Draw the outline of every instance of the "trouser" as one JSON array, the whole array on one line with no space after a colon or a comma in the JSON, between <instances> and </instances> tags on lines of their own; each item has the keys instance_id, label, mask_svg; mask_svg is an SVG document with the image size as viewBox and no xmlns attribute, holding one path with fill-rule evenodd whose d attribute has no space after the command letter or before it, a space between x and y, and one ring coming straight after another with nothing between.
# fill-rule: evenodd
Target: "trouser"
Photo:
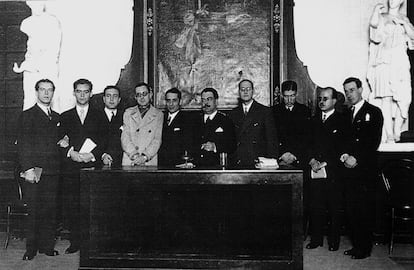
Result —
<instances>
[{"instance_id":1,"label":"trouser","mask_svg":"<svg viewBox=\"0 0 414 270\"><path fill-rule=\"evenodd\" d=\"M350 229L350 238L354 249L363 253L370 253L372 248L372 237L373 209L373 189L367 184L366 179L349 179L346 186L345 193L347 218L348 218Z\"/></svg>"},{"instance_id":2,"label":"trouser","mask_svg":"<svg viewBox=\"0 0 414 270\"><path fill-rule=\"evenodd\" d=\"M30 252L35 252L38 250L50 250L54 248L55 242L56 220L56 200L58 181L58 176L54 175L49 175L43 174L40 181L37 183L31 183L24 181L22 186L23 192L23 199L27 204L27 210L28 214L26 226L27 227L26 240L26 250Z\"/></svg>"},{"instance_id":3,"label":"trouser","mask_svg":"<svg viewBox=\"0 0 414 270\"><path fill-rule=\"evenodd\" d=\"M328 241L329 245L339 245L340 237L341 215L341 207L343 204L343 188L341 184L330 179L310 179L310 218L312 235L311 236L311 242L321 244L323 243L323 228L326 223L327 212L330 219L330 224L328 232Z\"/></svg>"},{"instance_id":4,"label":"trouser","mask_svg":"<svg viewBox=\"0 0 414 270\"><path fill-rule=\"evenodd\" d=\"M70 231L70 241L72 245L78 245L79 247L80 241L80 178L79 180L80 175L78 171L77 173L63 174L62 179L62 184L63 214L64 220L66 224Z\"/></svg>"}]
</instances>

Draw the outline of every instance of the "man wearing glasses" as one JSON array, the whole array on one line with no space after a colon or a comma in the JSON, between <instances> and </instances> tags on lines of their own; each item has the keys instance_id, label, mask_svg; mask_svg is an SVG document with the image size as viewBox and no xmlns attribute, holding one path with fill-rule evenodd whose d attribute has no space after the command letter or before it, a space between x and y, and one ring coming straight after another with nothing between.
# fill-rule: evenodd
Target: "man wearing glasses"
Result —
<instances>
[{"instance_id":1,"label":"man wearing glasses","mask_svg":"<svg viewBox=\"0 0 414 270\"><path fill-rule=\"evenodd\" d=\"M136 166L134 165L146 166L157 165L157 153L161 144L163 120L163 113L151 105L153 93L148 84L141 82L135 88L135 98L137 102L136 106L126 109L123 118L123 128L121 136L121 142L123 151L122 164L124 166Z\"/></svg>"}]
</instances>

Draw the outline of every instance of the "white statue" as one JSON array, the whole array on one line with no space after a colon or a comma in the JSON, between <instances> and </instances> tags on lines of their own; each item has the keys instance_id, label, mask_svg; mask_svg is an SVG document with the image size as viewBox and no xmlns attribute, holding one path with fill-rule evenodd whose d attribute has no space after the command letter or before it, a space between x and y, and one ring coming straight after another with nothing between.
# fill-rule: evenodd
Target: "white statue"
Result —
<instances>
[{"instance_id":1,"label":"white statue","mask_svg":"<svg viewBox=\"0 0 414 270\"><path fill-rule=\"evenodd\" d=\"M411 87L410 64L406 49L413 49L414 33L414 28L407 17L399 12L404 0L388 0L388 12L383 4L377 4L370 20L370 38L369 57L367 74L367 78L370 85L374 102L381 108L384 118L384 129L382 141L388 143L398 141L403 127L407 124L408 111L411 101Z\"/></svg>"},{"instance_id":2,"label":"white statue","mask_svg":"<svg viewBox=\"0 0 414 270\"><path fill-rule=\"evenodd\" d=\"M25 60L19 65L14 62L13 71L17 73L23 72L23 77L24 99L23 110L30 108L36 103L36 98L34 88L35 84L38 80L46 78L52 80L56 85L59 72L59 66L58 66L61 42L61 28L58 19L54 16L46 12L46 1L27 1L26 3L31 9L32 15L22 21L20 29L28 36L27 45L27 50L25 56Z\"/></svg>"}]
</instances>

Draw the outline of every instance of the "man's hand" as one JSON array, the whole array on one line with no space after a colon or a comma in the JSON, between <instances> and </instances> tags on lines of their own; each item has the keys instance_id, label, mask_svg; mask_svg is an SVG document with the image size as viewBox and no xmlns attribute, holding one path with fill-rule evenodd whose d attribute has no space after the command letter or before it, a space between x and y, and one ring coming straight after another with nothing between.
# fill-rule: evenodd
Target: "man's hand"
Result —
<instances>
[{"instance_id":1,"label":"man's hand","mask_svg":"<svg viewBox=\"0 0 414 270\"><path fill-rule=\"evenodd\" d=\"M344 166L347 168L353 168L357 166L357 162L356 158L352 156L348 156L348 157L344 162Z\"/></svg>"},{"instance_id":2,"label":"man's hand","mask_svg":"<svg viewBox=\"0 0 414 270\"><path fill-rule=\"evenodd\" d=\"M216 151L216 146L214 142L205 142L207 143L204 143L201 145L201 149L207 151L212 151L216 152L217 150Z\"/></svg>"},{"instance_id":3,"label":"man's hand","mask_svg":"<svg viewBox=\"0 0 414 270\"><path fill-rule=\"evenodd\" d=\"M79 153L80 152L78 152L74 150L70 151L70 155L69 153L71 159L76 162L83 162L83 161Z\"/></svg>"},{"instance_id":4,"label":"man's hand","mask_svg":"<svg viewBox=\"0 0 414 270\"><path fill-rule=\"evenodd\" d=\"M90 162L95 160L93 159L95 159L93 154L91 153L80 153L79 155L82 161L82 162L86 163Z\"/></svg>"},{"instance_id":5,"label":"man's hand","mask_svg":"<svg viewBox=\"0 0 414 270\"><path fill-rule=\"evenodd\" d=\"M285 164L287 165L291 164L297 160L296 156L289 152L285 152L280 158L281 162L281 164Z\"/></svg>"},{"instance_id":6,"label":"man's hand","mask_svg":"<svg viewBox=\"0 0 414 270\"><path fill-rule=\"evenodd\" d=\"M145 163L147 160L146 156L144 155L135 155L131 165L133 166L138 165L145 165Z\"/></svg>"},{"instance_id":7,"label":"man's hand","mask_svg":"<svg viewBox=\"0 0 414 270\"><path fill-rule=\"evenodd\" d=\"M110 166L111 166L111 165L113 161L113 159L109 154L105 153L104 153L102 157L103 164Z\"/></svg>"},{"instance_id":8,"label":"man's hand","mask_svg":"<svg viewBox=\"0 0 414 270\"><path fill-rule=\"evenodd\" d=\"M309 164L314 172L317 172L320 168L320 162L317 160L316 159L312 158L310 162L309 163Z\"/></svg>"},{"instance_id":9,"label":"man's hand","mask_svg":"<svg viewBox=\"0 0 414 270\"><path fill-rule=\"evenodd\" d=\"M35 183L38 180L36 176L34 168L32 168L24 172L24 178L27 182L31 183Z\"/></svg>"},{"instance_id":10,"label":"man's hand","mask_svg":"<svg viewBox=\"0 0 414 270\"><path fill-rule=\"evenodd\" d=\"M69 145L69 138L66 134L62 139L57 142L58 145L63 148L67 148Z\"/></svg>"}]
</instances>

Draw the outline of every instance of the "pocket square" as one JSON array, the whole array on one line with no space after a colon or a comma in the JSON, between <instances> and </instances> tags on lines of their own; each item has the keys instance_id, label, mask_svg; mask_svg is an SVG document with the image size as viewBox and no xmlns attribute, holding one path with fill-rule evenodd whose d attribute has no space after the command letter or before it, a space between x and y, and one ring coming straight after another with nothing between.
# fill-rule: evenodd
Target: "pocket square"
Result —
<instances>
[{"instance_id":1,"label":"pocket square","mask_svg":"<svg viewBox=\"0 0 414 270\"><path fill-rule=\"evenodd\" d=\"M220 132L224 132L222 128L220 127L218 127L215 131L216 133Z\"/></svg>"},{"instance_id":2,"label":"pocket square","mask_svg":"<svg viewBox=\"0 0 414 270\"><path fill-rule=\"evenodd\" d=\"M260 124L258 123L254 123L253 126L258 126Z\"/></svg>"},{"instance_id":3,"label":"pocket square","mask_svg":"<svg viewBox=\"0 0 414 270\"><path fill-rule=\"evenodd\" d=\"M332 133L337 133L337 132L336 128L335 131L334 129Z\"/></svg>"},{"instance_id":4,"label":"pocket square","mask_svg":"<svg viewBox=\"0 0 414 270\"><path fill-rule=\"evenodd\" d=\"M370 115L368 112L365 116L365 121L368 122L370 121Z\"/></svg>"},{"instance_id":5,"label":"pocket square","mask_svg":"<svg viewBox=\"0 0 414 270\"><path fill-rule=\"evenodd\" d=\"M59 122L55 125L59 127L60 126L60 122Z\"/></svg>"},{"instance_id":6,"label":"pocket square","mask_svg":"<svg viewBox=\"0 0 414 270\"><path fill-rule=\"evenodd\" d=\"M180 131L182 129L178 128L174 128L173 132L174 131Z\"/></svg>"}]
</instances>

